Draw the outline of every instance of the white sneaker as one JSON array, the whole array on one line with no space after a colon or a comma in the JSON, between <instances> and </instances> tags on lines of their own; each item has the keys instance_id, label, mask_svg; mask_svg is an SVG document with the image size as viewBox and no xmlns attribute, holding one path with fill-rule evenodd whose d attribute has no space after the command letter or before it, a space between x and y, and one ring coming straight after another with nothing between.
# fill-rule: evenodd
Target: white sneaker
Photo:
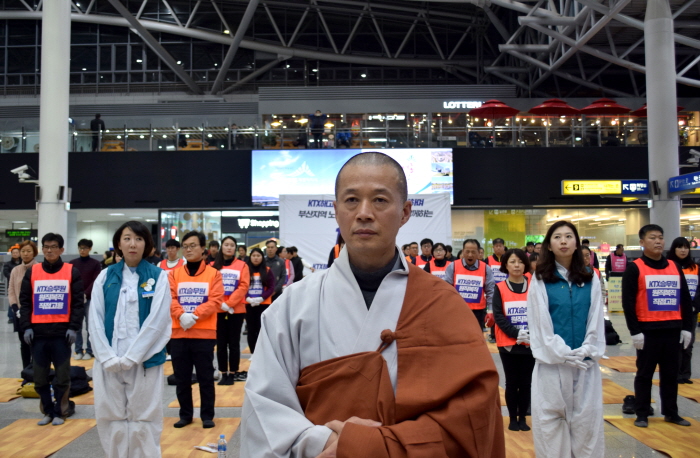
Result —
<instances>
[{"instance_id":1,"label":"white sneaker","mask_svg":"<svg viewBox=\"0 0 700 458\"><path fill-rule=\"evenodd\" d=\"M172 359L171 355L169 353L168 355L167 353L166 358L165 360L167 361L171 361Z\"/></svg>"},{"instance_id":2,"label":"white sneaker","mask_svg":"<svg viewBox=\"0 0 700 458\"><path fill-rule=\"evenodd\" d=\"M75 353L73 357L74 360L82 360L84 358L82 353Z\"/></svg>"},{"instance_id":3,"label":"white sneaker","mask_svg":"<svg viewBox=\"0 0 700 458\"><path fill-rule=\"evenodd\" d=\"M220 371L215 369L213 377L215 381L220 379L222 375Z\"/></svg>"},{"instance_id":4,"label":"white sneaker","mask_svg":"<svg viewBox=\"0 0 700 458\"><path fill-rule=\"evenodd\" d=\"M82 358L82 360L89 360L93 358L93 356L91 354L87 353L85 353Z\"/></svg>"}]
</instances>

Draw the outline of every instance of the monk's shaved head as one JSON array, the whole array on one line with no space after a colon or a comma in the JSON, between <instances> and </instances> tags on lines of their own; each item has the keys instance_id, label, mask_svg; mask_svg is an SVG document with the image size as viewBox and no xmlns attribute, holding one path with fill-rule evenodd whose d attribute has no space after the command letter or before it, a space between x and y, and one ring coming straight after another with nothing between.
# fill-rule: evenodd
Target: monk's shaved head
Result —
<instances>
[{"instance_id":1,"label":"monk's shaved head","mask_svg":"<svg viewBox=\"0 0 700 458\"><path fill-rule=\"evenodd\" d=\"M340 179L344 169L349 166L374 167L389 166L395 170L397 175L395 184L399 194L401 202L405 202L408 196L407 181L404 171L400 164L395 160L386 154L378 152L368 152L358 154L349 159L341 168L336 178L335 185L335 195L338 199Z\"/></svg>"}]
</instances>

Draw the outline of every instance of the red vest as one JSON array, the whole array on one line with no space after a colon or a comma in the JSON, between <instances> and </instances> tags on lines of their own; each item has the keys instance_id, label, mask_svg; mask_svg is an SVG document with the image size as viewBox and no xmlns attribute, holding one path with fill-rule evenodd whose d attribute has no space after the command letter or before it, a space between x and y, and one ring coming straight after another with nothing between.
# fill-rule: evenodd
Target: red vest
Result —
<instances>
[{"instance_id":1,"label":"red vest","mask_svg":"<svg viewBox=\"0 0 700 458\"><path fill-rule=\"evenodd\" d=\"M642 322L681 320L681 283L680 274L674 262L670 261L668 266L661 270L648 267L641 258L634 261L639 270L638 290L636 301L636 309L637 319Z\"/></svg>"},{"instance_id":2,"label":"red vest","mask_svg":"<svg viewBox=\"0 0 700 458\"><path fill-rule=\"evenodd\" d=\"M168 261L167 260L163 260L159 263L158 267L166 271L173 270L183 265L184 265L184 260L181 258L179 258L176 265L173 268L169 268L167 263Z\"/></svg>"},{"instance_id":3,"label":"red vest","mask_svg":"<svg viewBox=\"0 0 700 458\"><path fill-rule=\"evenodd\" d=\"M508 273L503 273L500 269L502 264L501 261L497 261L495 258L495 254L487 257L487 262L491 269L493 274L495 283L497 284L503 281L508 277Z\"/></svg>"},{"instance_id":4,"label":"red vest","mask_svg":"<svg viewBox=\"0 0 700 458\"><path fill-rule=\"evenodd\" d=\"M501 295L503 311L504 316L509 320L510 324L519 329L527 329L527 297L529 290L529 280L525 280L528 290L523 293L516 293L510 290L505 282L500 283L496 285ZM502 347L516 345L518 339L507 336L496 324L495 331L496 341L497 347Z\"/></svg>"},{"instance_id":5,"label":"red vest","mask_svg":"<svg viewBox=\"0 0 700 458\"><path fill-rule=\"evenodd\" d=\"M695 298L698 286L698 273L699 269L697 264L694 264L692 268L684 269L683 270L684 275L690 292L691 298L694 299Z\"/></svg>"},{"instance_id":6,"label":"red vest","mask_svg":"<svg viewBox=\"0 0 700 458\"><path fill-rule=\"evenodd\" d=\"M442 279L446 278L445 277L445 272L447 268L451 263L450 261L446 261L445 266L441 267L436 266L435 261L435 257L428 262L430 266L430 273Z\"/></svg>"},{"instance_id":7,"label":"red vest","mask_svg":"<svg viewBox=\"0 0 700 458\"><path fill-rule=\"evenodd\" d=\"M627 264L627 259L625 254L618 256L613 252L609 254L611 261L611 272L625 272Z\"/></svg>"},{"instance_id":8,"label":"red vest","mask_svg":"<svg viewBox=\"0 0 700 458\"><path fill-rule=\"evenodd\" d=\"M475 271L471 271L464 267L462 260L455 261L453 284L455 288L472 310L482 310L486 308L486 298L484 292L484 288L486 280L486 264L480 261L478 267Z\"/></svg>"},{"instance_id":9,"label":"red vest","mask_svg":"<svg viewBox=\"0 0 700 458\"><path fill-rule=\"evenodd\" d=\"M252 273L250 285L247 295L247 297L262 297L263 292L264 288L261 277L260 273ZM266 305L271 304L272 295L270 296L262 302L261 305ZM267 267L265 274L268 275L269 267Z\"/></svg>"},{"instance_id":10,"label":"red vest","mask_svg":"<svg viewBox=\"0 0 700 458\"><path fill-rule=\"evenodd\" d=\"M416 257L416 261L415 264L417 267L424 268L424 266L429 262L431 261L424 261L421 256L423 255L420 255ZM431 260L433 259L431 255Z\"/></svg>"},{"instance_id":11,"label":"red vest","mask_svg":"<svg viewBox=\"0 0 700 458\"><path fill-rule=\"evenodd\" d=\"M236 259L228 266L222 266L220 272L222 276L222 280L224 291L224 303L228 298L238 287L243 269L246 265L243 261Z\"/></svg>"},{"instance_id":12,"label":"red vest","mask_svg":"<svg viewBox=\"0 0 700 458\"><path fill-rule=\"evenodd\" d=\"M46 273L42 267L42 262L32 266L31 274L32 300L33 305L31 321L33 324L42 323L67 323L70 321L71 305L71 289L72 271L73 265L69 263L64 263L62 267L58 272L52 274Z\"/></svg>"}]
</instances>

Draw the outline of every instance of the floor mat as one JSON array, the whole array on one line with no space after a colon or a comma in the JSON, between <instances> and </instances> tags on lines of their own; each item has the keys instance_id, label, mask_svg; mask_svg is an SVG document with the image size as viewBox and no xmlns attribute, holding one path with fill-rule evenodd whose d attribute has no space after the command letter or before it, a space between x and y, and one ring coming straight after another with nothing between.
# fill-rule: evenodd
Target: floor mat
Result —
<instances>
[{"instance_id":1,"label":"floor mat","mask_svg":"<svg viewBox=\"0 0 700 458\"><path fill-rule=\"evenodd\" d=\"M172 375L174 372L172 365L172 361L165 361L164 365L163 363L164 374L166 378L170 375Z\"/></svg>"},{"instance_id":2,"label":"floor mat","mask_svg":"<svg viewBox=\"0 0 700 458\"><path fill-rule=\"evenodd\" d=\"M499 386L500 402L502 407L505 407L506 405L505 394L505 390L503 387Z\"/></svg>"},{"instance_id":3,"label":"floor mat","mask_svg":"<svg viewBox=\"0 0 700 458\"><path fill-rule=\"evenodd\" d=\"M603 404L622 404L624 400L625 396L631 395L634 396L634 392L627 389L617 384L611 380L607 379L602 379L603 385ZM655 402L652 398L651 403Z\"/></svg>"},{"instance_id":4,"label":"floor mat","mask_svg":"<svg viewBox=\"0 0 700 458\"><path fill-rule=\"evenodd\" d=\"M55 453L96 425L95 419L69 419L61 426L55 426L50 425L40 426L36 424L39 418L33 419L23 419L17 420L6 427L0 430L0 455L4 458L45 458Z\"/></svg>"},{"instance_id":5,"label":"floor mat","mask_svg":"<svg viewBox=\"0 0 700 458\"><path fill-rule=\"evenodd\" d=\"M637 371L636 366L636 356L616 356L612 357L609 357L609 359L600 359L599 364L610 368L619 372L631 373L635 373ZM655 371L658 372L658 366Z\"/></svg>"},{"instance_id":6,"label":"floor mat","mask_svg":"<svg viewBox=\"0 0 700 458\"><path fill-rule=\"evenodd\" d=\"M696 402L700 403L700 379L693 379L694 384L678 384L678 394L683 397L690 399ZM659 380L654 380L652 381L654 385L659 386Z\"/></svg>"},{"instance_id":7,"label":"floor mat","mask_svg":"<svg viewBox=\"0 0 700 458\"><path fill-rule=\"evenodd\" d=\"M0 403L6 403L21 396L16 392L21 385L22 379L12 378L0 378Z\"/></svg>"},{"instance_id":8,"label":"floor mat","mask_svg":"<svg viewBox=\"0 0 700 458\"><path fill-rule=\"evenodd\" d=\"M251 354L250 349L251 348L247 347L242 351L242 354Z\"/></svg>"},{"instance_id":9,"label":"floor mat","mask_svg":"<svg viewBox=\"0 0 700 458\"><path fill-rule=\"evenodd\" d=\"M95 359L96 358L91 358L88 360L75 360L71 358L71 366L78 366L83 367L87 370L85 371L92 369L94 365Z\"/></svg>"},{"instance_id":10,"label":"floor mat","mask_svg":"<svg viewBox=\"0 0 700 458\"><path fill-rule=\"evenodd\" d=\"M93 390L78 396L72 397L69 399L77 405L94 405L94 390ZM91 380L88 384L92 387L94 386Z\"/></svg>"},{"instance_id":11,"label":"floor mat","mask_svg":"<svg viewBox=\"0 0 700 458\"><path fill-rule=\"evenodd\" d=\"M687 418L691 423L691 427L684 427L665 422L661 417L649 417L649 428L639 428L634 426L635 418L626 418L614 416L605 416L606 421L635 439L651 448L666 454L673 458L698 458L698 444L700 444L700 422Z\"/></svg>"},{"instance_id":12,"label":"floor mat","mask_svg":"<svg viewBox=\"0 0 700 458\"><path fill-rule=\"evenodd\" d=\"M241 418L214 418L216 426L210 429L203 429L202 424L200 419L194 419L193 423L183 428L176 429L172 426L179 418L164 418L163 432L161 438L161 449L163 458L200 457L208 456L203 452L194 448L194 446L205 446L209 443L217 443L220 434L224 434L228 442L240 424Z\"/></svg>"},{"instance_id":13,"label":"floor mat","mask_svg":"<svg viewBox=\"0 0 700 458\"><path fill-rule=\"evenodd\" d=\"M222 386L215 383L215 407L242 407L244 396L244 392L245 382L237 382L233 385ZM201 401L198 384L194 384L192 387L193 406L197 408L201 407ZM169 408L179 408L180 406L177 398L168 405Z\"/></svg>"},{"instance_id":14,"label":"floor mat","mask_svg":"<svg viewBox=\"0 0 700 458\"><path fill-rule=\"evenodd\" d=\"M504 417L503 420L506 454L506 458L535 458L535 452L532 431L508 431L509 417ZM531 428L531 419L528 419L528 424Z\"/></svg>"}]
</instances>

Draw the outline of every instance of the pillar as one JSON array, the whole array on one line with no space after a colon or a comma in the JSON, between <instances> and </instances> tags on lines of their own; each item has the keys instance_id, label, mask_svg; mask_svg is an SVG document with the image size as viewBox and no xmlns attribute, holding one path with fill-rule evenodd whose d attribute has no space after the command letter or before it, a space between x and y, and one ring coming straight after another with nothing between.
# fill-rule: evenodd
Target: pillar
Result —
<instances>
[{"instance_id":1,"label":"pillar","mask_svg":"<svg viewBox=\"0 0 700 458\"><path fill-rule=\"evenodd\" d=\"M650 210L650 221L663 227L667 241L680 236L680 197L669 197L667 182L670 177L679 174L678 159L678 136L676 86L675 53L673 21L668 0L647 0L647 7L644 24L646 80L647 92L649 181L658 181L661 194L653 197L653 206Z\"/></svg>"},{"instance_id":2,"label":"pillar","mask_svg":"<svg viewBox=\"0 0 700 458\"><path fill-rule=\"evenodd\" d=\"M42 24L41 72L39 184L41 188L41 198L37 204L38 216L38 233L39 239L48 232L60 233L65 239L67 235L67 216L66 203L68 199L68 152L70 136L68 127L69 111L69 78L71 18L70 13L71 3L67 0L52 0L43 3ZM59 195L60 186L64 187L63 196Z\"/></svg>"}]
</instances>

